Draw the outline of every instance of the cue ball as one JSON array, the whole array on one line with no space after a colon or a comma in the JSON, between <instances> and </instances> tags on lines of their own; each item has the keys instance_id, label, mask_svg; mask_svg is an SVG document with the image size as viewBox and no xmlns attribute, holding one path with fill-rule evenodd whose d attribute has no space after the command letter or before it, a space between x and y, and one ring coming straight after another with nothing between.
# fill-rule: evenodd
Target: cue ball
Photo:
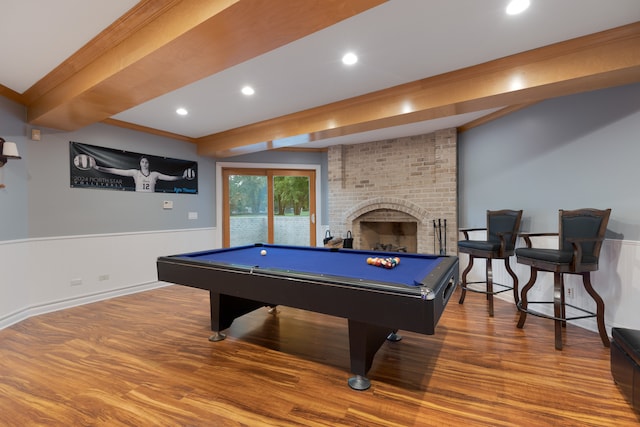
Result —
<instances>
[{"instance_id":1,"label":"cue ball","mask_svg":"<svg viewBox=\"0 0 640 427\"><path fill-rule=\"evenodd\" d=\"M262 249L260 253L263 257L264 256L267 254L267 251L263 249L263 251Z\"/></svg>"}]
</instances>

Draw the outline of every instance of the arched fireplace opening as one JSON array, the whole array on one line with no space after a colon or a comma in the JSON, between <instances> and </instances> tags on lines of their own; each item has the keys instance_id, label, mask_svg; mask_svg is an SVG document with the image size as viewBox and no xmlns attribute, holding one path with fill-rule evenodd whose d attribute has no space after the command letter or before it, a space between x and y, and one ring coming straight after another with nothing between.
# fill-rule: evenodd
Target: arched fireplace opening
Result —
<instances>
[{"instance_id":1,"label":"arched fireplace opening","mask_svg":"<svg viewBox=\"0 0 640 427\"><path fill-rule=\"evenodd\" d=\"M345 223L354 233L354 248L366 250L380 250L416 253L426 253L426 228L428 213L418 206L406 200L390 198L376 198L361 203L350 210L345 219Z\"/></svg>"},{"instance_id":2,"label":"arched fireplace opening","mask_svg":"<svg viewBox=\"0 0 640 427\"><path fill-rule=\"evenodd\" d=\"M385 212L382 219L378 217L379 212L374 211L359 218L359 245L361 249L366 249L401 252L417 253L417 223L416 219L401 212Z\"/></svg>"}]
</instances>

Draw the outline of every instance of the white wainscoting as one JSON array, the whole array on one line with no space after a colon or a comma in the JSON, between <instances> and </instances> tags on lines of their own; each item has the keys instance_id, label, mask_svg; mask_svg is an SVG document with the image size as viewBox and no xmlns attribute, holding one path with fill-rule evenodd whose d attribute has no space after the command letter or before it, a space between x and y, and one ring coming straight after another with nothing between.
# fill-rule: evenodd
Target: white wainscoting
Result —
<instances>
[{"instance_id":1,"label":"white wainscoting","mask_svg":"<svg viewBox=\"0 0 640 427\"><path fill-rule=\"evenodd\" d=\"M622 327L640 329L640 317L637 312L640 305L640 241L605 240L601 253L598 271L593 273L591 279L594 288L605 301L605 325L610 336L611 327ZM565 275L565 288L571 288L574 295L566 299L567 303L595 312L595 303L585 291L580 276ZM535 284L528 294L529 301L553 301L553 275L549 273L539 273ZM493 261L494 282L509 284L513 283L502 261ZM530 275L529 267L517 264L515 256L510 259L512 268L518 276L520 290L528 282ZM467 281L477 281L484 280L485 261L477 258ZM535 240L535 247L557 248L557 237L542 237ZM596 318L590 318L568 322L592 331L597 332ZM460 275L468 264L468 256L460 253ZM553 311L551 306L539 305L534 308L551 316ZM512 291L501 293L498 298L513 302ZM467 298L482 297L468 292ZM484 235L477 235L469 238L484 239ZM568 310L568 314L573 315L581 313ZM534 321L530 315L526 322ZM539 321L551 321L545 319Z\"/></svg>"},{"instance_id":2,"label":"white wainscoting","mask_svg":"<svg viewBox=\"0 0 640 427\"><path fill-rule=\"evenodd\" d=\"M198 251L220 247L216 228L165 231L55 237L0 242L1 277L0 282L0 329L7 327L31 316L159 287L166 284L157 281L156 258L160 256Z\"/></svg>"},{"instance_id":3,"label":"white wainscoting","mask_svg":"<svg viewBox=\"0 0 640 427\"><path fill-rule=\"evenodd\" d=\"M166 285L157 281L155 260L159 256L190 252L220 247L219 232L214 228L197 229L33 239L0 242L0 330L32 316ZM640 318L637 307L640 307L640 241L605 240L601 255L599 271L593 273L592 283L605 301L605 319L608 332L613 326L640 329ZM530 300L552 300L553 277L548 273L540 273L536 284L528 295ZM567 300L571 304L589 309L595 308L593 302L583 289L578 277L566 276L566 285L574 288L575 296ZM502 262L494 262L494 280L503 284L512 282ZM518 276L521 288L529 279L529 267L518 265L513 257L510 264ZM484 261L477 260L469 276L470 281L482 280L484 276ZM595 319L584 319L572 323L593 331L597 331ZM550 238L543 242L536 242L537 246L555 247L557 239ZM466 267L468 260L465 254L460 254L460 273ZM506 291L498 297L513 302L512 294ZM469 293L466 298L482 297Z\"/></svg>"}]
</instances>

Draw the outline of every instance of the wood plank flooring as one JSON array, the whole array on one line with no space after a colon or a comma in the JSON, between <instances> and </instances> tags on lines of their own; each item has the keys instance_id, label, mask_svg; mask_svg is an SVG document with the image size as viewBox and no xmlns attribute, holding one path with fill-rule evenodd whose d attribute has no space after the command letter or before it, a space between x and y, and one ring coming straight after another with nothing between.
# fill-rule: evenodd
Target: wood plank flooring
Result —
<instances>
[{"instance_id":1,"label":"wood plank flooring","mask_svg":"<svg viewBox=\"0 0 640 427\"><path fill-rule=\"evenodd\" d=\"M463 306L457 303L459 291L453 296L433 337L402 331L403 341L383 344L368 375L373 387L361 393L347 386L349 375L347 320L281 306L275 315L262 308L235 321L223 342L210 343L208 292L179 286L171 286L35 317L0 331L0 426L487 426L639 426L639 418L611 379L608 348L603 347L597 334L568 324L563 352L554 350L553 321L529 316L524 329L516 329L517 311L513 305L497 299L494 318L488 318L484 296L469 293Z\"/></svg>"}]
</instances>

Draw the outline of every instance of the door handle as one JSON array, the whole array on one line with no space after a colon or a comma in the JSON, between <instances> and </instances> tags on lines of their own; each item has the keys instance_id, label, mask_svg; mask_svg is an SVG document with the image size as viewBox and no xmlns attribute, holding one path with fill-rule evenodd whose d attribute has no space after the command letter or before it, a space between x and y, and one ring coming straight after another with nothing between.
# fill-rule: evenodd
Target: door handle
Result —
<instances>
[{"instance_id":1,"label":"door handle","mask_svg":"<svg viewBox=\"0 0 640 427\"><path fill-rule=\"evenodd\" d=\"M311 223L314 224L315 224L315 213L312 213L311 216Z\"/></svg>"}]
</instances>

